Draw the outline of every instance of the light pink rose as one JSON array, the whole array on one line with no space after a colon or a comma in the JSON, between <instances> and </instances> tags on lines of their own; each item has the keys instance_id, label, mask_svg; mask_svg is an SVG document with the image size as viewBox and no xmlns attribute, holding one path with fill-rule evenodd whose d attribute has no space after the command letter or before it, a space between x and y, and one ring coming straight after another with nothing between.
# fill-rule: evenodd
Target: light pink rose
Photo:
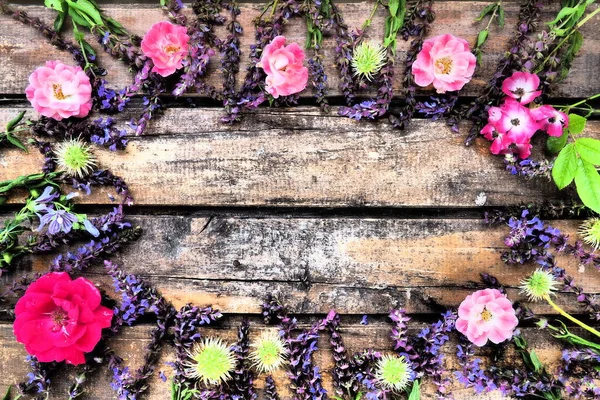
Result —
<instances>
[{"instance_id":1,"label":"light pink rose","mask_svg":"<svg viewBox=\"0 0 600 400\"><path fill-rule=\"evenodd\" d=\"M306 88L308 80L308 69L302 65L305 57L304 52L297 43L292 43L285 47L286 38L283 36L276 36L271 43L267 45L263 51L262 58L256 67L263 68L267 75L266 82L266 90L275 98L282 96L286 96L300 92Z\"/></svg>"},{"instance_id":2,"label":"light pink rose","mask_svg":"<svg viewBox=\"0 0 600 400\"><path fill-rule=\"evenodd\" d=\"M540 82L539 76L528 72L518 72L513 73L511 77L505 79L502 84L502 91L508 96L517 100L523 105L528 104L534 100L537 97L541 95L542 91L538 89Z\"/></svg>"},{"instance_id":3,"label":"light pink rose","mask_svg":"<svg viewBox=\"0 0 600 400\"><path fill-rule=\"evenodd\" d=\"M47 61L45 66L37 68L29 77L29 84L25 91L27 97L36 111L42 115L59 121L64 118L75 117L81 118L88 115L92 107L91 93L92 89L89 78L80 67L67 65L59 61Z\"/></svg>"},{"instance_id":4,"label":"light pink rose","mask_svg":"<svg viewBox=\"0 0 600 400\"><path fill-rule=\"evenodd\" d=\"M471 52L467 41L449 34L445 34L424 41L422 48L412 66L412 71L417 85L424 87L432 84L438 93L445 93L448 91L456 91L462 89L464 85L470 81L474 72L476 64L476 58Z\"/></svg>"},{"instance_id":5,"label":"light pink rose","mask_svg":"<svg viewBox=\"0 0 600 400\"><path fill-rule=\"evenodd\" d=\"M467 336L468 339L477 346L482 346L486 344L488 340L497 344L511 338L518 323L512 304L501 292L496 289L483 289L475 292L467 297L461 304L458 310L458 318L456 322L456 326L457 330Z\"/></svg>"},{"instance_id":6,"label":"light pink rose","mask_svg":"<svg viewBox=\"0 0 600 400\"><path fill-rule=\"evenodd\" d=\"M164 22L155 23L146 34L141 43L141 47L144 54L152 60L154 65L152 71L164 77L171 75L178 69L182 68L183 62L189 51L189 38L186 27L163 21Z\"/></svg>"},{"instance_id":7,"label":"light pink rose","mask_svg":"<svg viewBox=\"0 0 600 400\"><path fill-rule=\"evenodd\" d=\"M544 105L539 107L531 109L530 112L532 116L540 125L540 129L546 131L548 135L558 137L562 135L564 129L568 127L569 122L568 117L565 113L559 111L548 105Z\"/></svg>"}]
</instances>

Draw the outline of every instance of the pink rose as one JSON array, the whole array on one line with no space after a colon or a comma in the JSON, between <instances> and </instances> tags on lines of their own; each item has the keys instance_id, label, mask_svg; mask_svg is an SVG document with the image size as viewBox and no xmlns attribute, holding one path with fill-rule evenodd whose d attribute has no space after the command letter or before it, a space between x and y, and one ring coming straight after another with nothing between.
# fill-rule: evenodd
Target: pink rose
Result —
<instances>
[{"instance_id":1,"label":"pink rose","mask_svg":"<svg viewBox=\"0 0 600 400\"><path fill-rule=\"evenodd\" d=\"M500 108L502 111L502 117L495 124L498 131L508 134L512 141L518 143L523 143L529 139L539 130L540 126L534 119L531 114L529 109L517 101L511 98L506 98L504 103Z\"/></svg>"},{"instance_id":2,"label":"pink rose","mask_svg":"<svg viewBox=\"0 0 600 400\"><path fill-rule=\"evenodd\" d=\"M544 105L539 107L531 109L530 112L535 121L540 125L540 129L546 131L548 135L558 137L562 135L564 129L568 127L569 122L568 117L565 113L559 111L548 105Z\"/></svg>"},{"instance_id":3,"label":"pink rose","mask_svg":"<svg viewBox=\"0 0 600 400\"><path fill-rule=\"evenodd\" d=\"M153 25L144 37L141 43L141 47L144 54L152 60L154 65L152 71L164 77L171 75L178 69L182 68L183 62L189 51L189 38L186 27L163 21Z\"/></svg>"},{"instance_id":4,"label":"pink rose","mask_svg":"<svg viewBox=\"0 0 600 400\"><path fill-rule=\"evenodd\" d=\"M414 76L416 84L423 87L433 84L438 93L445 93L448 91L456 91L462 89L464 85L470 81L474 72L476 64L476 58L471 52L467 41L449 34L445 34L424 41L422 48L412 66L412 72Z\"/></svg>"},{"instance_id":5,"label":"pink rose","mask_svg":"<svg viewBox=\"0 0 600 400\"><path fill-rule=\"evenodd\" d=\"M489 340L497 344L511 338L514 330L518 324L518 320L516 316L511 302L499 291L495 289L483 289L475 292L467 297L461 304L458 310L458 318L456 322L456 326L457 330L467 336L468 339L477 346L483 346Z\"/></svg>"},{"instance_id":6,"label":"pink rose","mask_svg":"<svg viewBox=\"0 0 600 400\"><path fill-rule=\"evenodd\" d=\"M528 104L534 100L537 97L541 95L542 91L538 89L540 82L539 76L528 72L516 72L510 77L505 79L502 84L502 91L508 96L517 100L523 105Z\"/></svg>"},{"instance_id":7,"label":"pink rose","mask_svg":"<svg viewBox=\"0 0 600 400\"><path fill-rule=\"evenodd\" d=\"M302 65L305 57L304 52L297 43L292 43L285 47L286 38L283 36L276 36L271 43L267 45L263 51L262 58L256 67L263 68L267 75L266 82L266 90L275 98L282 96L286 96L300 92L306 88L308 80L308 69Z\"/></svg>"},{"instance_id":8,"label":"pink rose","mask_svg":"<svg viewBox=\"0 0 600 400\"><path fill-rule=\"evenodd\" d=\"M67 65L59 61L47 61L45 66L37 68L29 77L29 84L25 91L27 98L37 112L46 117L59 121L64 118L75 117L83 118L88 115L92 107L92 100L91 96L92 88L89 78L80 67Z\"/></svg>"},{"instance_id":9,"label":"pink rose","mask_svg":"<svg viewBox=\"0 0 600 400\"><path fill-rule=\"evenodd\" d=\"M84 278L73 279L65 272L55 272L44 275L30 285L23 296L16 304L15 311L14 333L18 342L23 343L28 353L36 357L40 362L65 361L69 364L77 365L85 363L84 353L92 351L101 338L101 329L110 327L113 314L112 310L100 305L101 299L100 293L93 283Z\"/></svg>"}]
</instances>

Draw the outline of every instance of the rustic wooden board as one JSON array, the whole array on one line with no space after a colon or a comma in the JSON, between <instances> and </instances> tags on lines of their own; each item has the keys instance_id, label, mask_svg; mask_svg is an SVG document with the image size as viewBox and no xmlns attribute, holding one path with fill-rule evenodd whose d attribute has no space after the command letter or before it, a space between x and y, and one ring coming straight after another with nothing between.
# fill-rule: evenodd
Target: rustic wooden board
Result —
<instances>
[{"instance_id":1,"label":"rustic wooden board","mask_svg":"<svg viewBox=\"0 0 600 400\"><path fill-rule=\"evenodd\" d=\"M488 141L482 138L472 147L463 146L464 133L455 134L441 122L415 120L410 128L403 132L392 130L388 123L356 121L334 115L322 115L316 108L300 107L286 110L260 109L240 125L226 126L219 122L221 110L212 108L170 109L150 125L148 137L133 137L125 151L116 153L98 149L97 154L101 166L124 178L131 188L138 205L233 206L390 207L476 207L475 200L480 193L487 193L487 206L510 205L565 198L565 193L558 191L553 183L543 178L528 181L504 171L503 157L490 154ZM10 179L24 174L40 172L43 157L34 149L28 154L15 150L3 150L0 154L0 180ZM110 203L103 188L94 196L81 198L82 202L97 204ZM589 122L586 136L600 137L600 122ZM15 115L17 108L0 108L0 122L7 121ZM536 145L537 150L544 147L541 139Z\"/></svg>"},{"instance_id":2,"label":"rustic wooden board","mask_svg":"<svg viewBox=\"0 0 600 400\"><path fill-rule=\"evenodd\" d=\"M354 318L342 327L342 333L346 346L350 352L360 351L368 347L380 351L391 352L391 342L389 338L390 325L383 322L373 322L366 326L358 325L358 319ZM22 381L28 371L24 358L26 354L22 346L14 340L11 325L0 324L0 359L9 361L0 377L0 394L10 385ZM144 349L148 341L148 333L151 327L143 325L127 329L109 344L134 368L140 364ZM553 370L558 364L560 359L560 345L545 333L541 334L537 329L525 328L521 331L541 360ZM325 388L332 393L331 373L333 366L333 360L328 345L328 336L325 332L321 337L318 350L313 358L323 374ZM114 399L115 396L109 385L111 375L102 369L95 374L86 386L93 399ZM223 327L205 329L201 331L204 335L217 336L231 343L235 341L238 320L234 318L225 321ZM464 388L456 380L451 387L456 400L466 400L476 398L480 400L502 399L499 393L476 396L472 390ZM65 367L54 387L53 398L61 398L74 378L77 370L73 367ZM164 400L169 398L169 383L163 383L156 375L151 382L147 400ZM445 364L448 369L459 368L455 356L458 333L453 333L450 342L444 346ZM274 375L282 399L291 399L288 385L288 381L283 371L279 371ZM167 376L171 376L171 368L163 363L172 359L173 349L167 346L163 351L163 357L157 371L163 370ZM433 395L435 388L432 383L425 380L423 400L437 398ZM252 320L251 337L259 335L262 330L267 329L260 321ZM505 360L500 362L518 363L516 353L509 351ZM416 322L411 322L410 334L415 335L423 324ZM256 381L256 387L263 388L265 376L261 375ZM485 355L488 350L478 350L478 355ZM310 319L316 322L316 317Z\"/></svg>"},{"instance_id":3,"label":"rustic wooden board","mask_svg":"<svg viewBox=\"0 0 600 400\"><path fill-rule=\"evenodd\" d=\"M507 227L488 228L478 219L440 219L284 218L165 216L136 216L132 219L145 230L141 238L116 256L115 260L128 272L147 278L173 303L180 306L186 303L211 304L227 313L260 313L260 304L266 293L278 293L294 313L326 313L333 307L343 314L384 314L394 307L403 307L412 313L429 313L439 311L440 307L456 308L465 297L476 288L480 288L479 275L484 272L498 277L510 290L510 297L514 302L527 300L518 291L519 282L534 269L536 265L506 266L499 258L505 247L502 242L508 231ZM581 268L573 257L559 257L558 262L590 293L600 293L600 274L593 267ZM45 272L52 257L37 257L22 261L20 271ZM90 271L103 288L110 292L112 283L99 266ZM581 312L572 294L558 296L558 302L574 313ZM576 238L577 221L556 221L552 224ZM552 309L541 304L532 304L534 311L542 313L553 313Z\"/></svg>"},{"instance_id":4,"label":"rustic wooden board","mask_svg":"<svg viewBox=\"0 0 600 400\"><path fill-rule=\"evenodd\" d=\"M22 95L30 72L50 58L71 62L69 55L56 50L42 40L29 28L6 17L0 17L4 29L0 41L0 76L4 77L0 82L0 93ZM600 28L600 22L596 20L588 23L581 29L585 36L585 42L579 57L575 60L570 77L556 88L555 97L586 97L598 92L600 88L600 71L596 67L600 62L600 39L597 34ZM462 1L438 1L433 4L438 17L432 27L431 36L450 33L463 37L473 44L479 31L486 24L473 22L487 2L470 2L468 8ZM462 91L462 95L477 96L491 76L501 55L508 50L508 41L514 33L519 3L507 0L504 4L506 11L506 27L502 30L492 26L490 40L486 47L481 66L470 84ZM153 23L165 19L165 14L153 4L105 5L105 11L120 22L134 33L143 35ZM240 20L246 32L241 38L242 59L247 66L249 45L254 42L254 31L252 20L262 12L263 4L242 4ZM372 9L372 2L363 1L349 4L338 3L346 21L351 28L359 28ZM335 45L333 38L326 38L323 48L329 87L329 94L333 96L340 95L338 73L333 63ZM121 87L129 84L132 78L124 65L103 54L100 63L110 71L108 79L114 86ZM395 94L400 94L404 58L408 43L399 39L395 85ZM288 39L304 44L306 27L301 20L293 20L285 32ZM385 13L380 7L367 35L376 39L382 39ZM212 59L208 82L221 88L218 56ZM53 20L52 12L36 6L21 6L22 9L49 22ZM558 9L558 0L544 7L542 21L551 21ZM219 36L225 37L224 31L220 29ZM308 90L303 96L312 97Z\"/></svg>"}]
</instances>

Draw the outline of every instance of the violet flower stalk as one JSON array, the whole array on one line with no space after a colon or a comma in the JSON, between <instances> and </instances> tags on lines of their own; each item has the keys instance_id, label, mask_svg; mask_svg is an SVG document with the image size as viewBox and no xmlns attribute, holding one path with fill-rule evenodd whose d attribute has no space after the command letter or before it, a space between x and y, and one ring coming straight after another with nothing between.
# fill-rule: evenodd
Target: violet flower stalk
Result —
<instances>
[{"instance_id":1,"label":"violet flower stalk","mask_svg":"<svg viewBox=\"0 0 600 400\"><path fill-rule=\"evenodd\" d=\"M333 28L336 46L335 49L335 62L338 68L340 75L340 89L345 99L347 105L350 106L354 103L355 97L354 93L356 85L354 81L351 63L353 54L352 47L355 40L337 7L334 3L331 3L331 24Z\"/></svg>"},{"instance_id":2,"label":"violet flower stalk","mask_svg":"<svg viewBox=\"0 0 600 400\"><path fill-rule=\"evenodd\" d=\"M250 326L248 321L245 318L238 330L238 340L233 349L237 361L235 369L232 377L232 381L229 385L230 395L234 398L239 398L247 400L254 400L258 398L253 382L254 376L252 370L247 367L246 362L248 356L250 343L249 332Z\"/></svg>"},{"instance_id":3,"label":"violet flower stalk","mask_svg":"<svg viewBox=\"0 0 600 400\"><path fill-rule=\"evenodd\" d=\"M223 89L223 104L227 115L221 119L224 122L229 123L238 122L240 119L240 114L241 110L238 104L239 100L236 90L236 76L239 71L239 65L241 57L240 43L239 36L243 31L241 24L236 20L240 13L238 5L234 2L225 6L229 9L231 21L226 25L229 32L230 32L225 41L221 42L221 69L224 76Z\"/></svg>"},{"instance_id":4,"label":"violet flower stalk","mask_svg":"<svg viewBox=\"0 0 600 400\"><path fill-rule=\"evenodd\" d=\"M265 400L280 400L275 383L272 377L270 375L266 377L265 382L265 389L264 394Z\"/></svg>"}]
</instances>

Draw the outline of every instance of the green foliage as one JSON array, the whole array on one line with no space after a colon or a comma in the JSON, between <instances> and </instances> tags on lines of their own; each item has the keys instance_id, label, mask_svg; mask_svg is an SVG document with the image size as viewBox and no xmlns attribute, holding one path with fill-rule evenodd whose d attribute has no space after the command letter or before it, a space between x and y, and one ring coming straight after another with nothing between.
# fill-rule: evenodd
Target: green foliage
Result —
<instances>
[{"instance_id":1,"label":"green foliage","mask_svg":"<svg viewBox=\"0 0 600 400\"><path fill-rule=\"evenodd\" d=\"M568 134L576 135L582 133L585 128L587 120L585 117L580 116L576 114L568 114L569 120Z\"/></svg>"},{"instance_id":2,"label":"green foliage","mask_svg":"<svg viewBox=\"0 0 600 400\"><path fill-rule=\"evenodd\" d=\"M171 400L190 400L194 398L194 396L200 392L196 389L191 389L187 386L184 387L180 384L173 381L171 387Z\"/></svg>"},{"instance_id":3,"label":"green foliage","mask_svg":"<svg viewBox=\"0 0 600 400\"><path fill-rule=\"evenodd\" d=\"M574 29L585 13L588 6L596 1L594 0L577 0L579 1L571 0L563 1L563 6L554 20L547 23L551 29L550 33L555 36L560 37L566 36L568 34Z\"/></svg>"},{"instance_id":4,"label":"green foliage","mask_svg":"<svg viewBox=\"0 0 600 400\"><path fill-rule=\"evenodd\" d=\"M503 28L505 24L505 18L504 9L502 5L502 0L489 4L484 8L480 14L475 20L477 22L481 22L486 16L490 15L487 26L478 33L476 44L473 50L473 52L477 58L477 62L479 65L483 53L482 49L489 37L489 32L491 24L495 19L499 28Z\"/></svg>"},{"instance_id":5,"label":"green foliage","mask_svg":"<svg viewBox=\"0 0 600 400\"><path fill-rule=\"evenodd\" d=\"M388 5L388 16L385 22L384 47L389 48L394 56L396 53L396 43L397 34L404 24L404 20L406 13L406 0L389 0Z\"/></svg>"},{"instance_id":6,"label":"green foliage","mask_svg":"<svg viewBox=\"0 0 600 400\"><path fill-rule=\"evenodd\" d=\"M549 136L546 142L546 149L550 154L554 155L559 153L565 146L567 142L569 136L569 132L565 129L563 133L560 137Z\"/></svg>"},{"instance_id":7,"label":"green foliage","mask_svg":"<svg viewBox=\"0 0 600 400\"><path fill-rule=\"evenodd\" d=\"M415 380L413 384L413 386L408 397L408 400L420 400L421 397L420 384L419 380Z\"/></svg>"},{"instance_id":8,"label":"green foliage","mask_svg":"<svg viewBox=\"0 0 600 400\"><path fill-rule=\"evenodd\" d=\"M311 12L307 12L306 20L307 26L307 31L308 35L306 43L306 48L320 48L323 40L323 34L321 29L322 21L330 18L331 12L331 5L329 0L323 0L319 8L318 18L315 21Z\"/></svg>"},{"instance_id":9,"label":"green foliage","mask_svg":"<svg viewBox=\"0 0 600 400\"><path fill-rule=\"evenodd\" d=\"M10 400L11 389L10 385L2 399L3 400Z\"/></svg>"},{"instance_id":10,"label":"green foliage","mask_svg":"<svg viewBox=\"0 0 600 400\"><path fill-rule=\"evenodd\" d=\"M570 332L565 324L561 320L556 320L554 326L552 323L548 323L548 328L555 332L551 334L556 338L565 341L569 344L573 346L587 348L591 349L595 353L600 355L600 344L592 342Z\"/></svg>"},{"instance_id":11,"label":"green foliage","mask_svg":"<svg viewBox=\"0 0 600 400\"><path fill-rule=\"evenodd\" d=\"M18 148L26 152L27 152L27 149L23 143L19 139L14 136L15 131L16 132L15 128L20 124L25 114L25 111L21 111L15 118L8 122L5 128L5 132L0 133L0 142L6 142L13 146Z\"/></svg>"},{"instance_id":12,"label":"green foliage","mask_svg":"<svg viewBox=\"0 0 600 400\"><path fill-rule=\"evenodd\" d=\"M569 144L561 150L555 162L552 171L552 177L558 188L561 190L568 186L574 179L577 169L577 156L574 144Z\"/></svg>"},{"instance_id":13,"label":"green foliage","mask_svg":"<svg viewBox=\"0 0 600 400\"><path fill-rule=\"evenodd\" d=\"M544 366L539 359L535 351L529 348L526 340L520 335L513 336L513 341L517 348L517 352L520 354L527 369L538 376L538 380L551 379L547 376L549 375ZM552 389L554 390L535 393L537 397L543 398L547 400L562 400L562 394L559 389Z\"/></svg>"}]
</instances>

